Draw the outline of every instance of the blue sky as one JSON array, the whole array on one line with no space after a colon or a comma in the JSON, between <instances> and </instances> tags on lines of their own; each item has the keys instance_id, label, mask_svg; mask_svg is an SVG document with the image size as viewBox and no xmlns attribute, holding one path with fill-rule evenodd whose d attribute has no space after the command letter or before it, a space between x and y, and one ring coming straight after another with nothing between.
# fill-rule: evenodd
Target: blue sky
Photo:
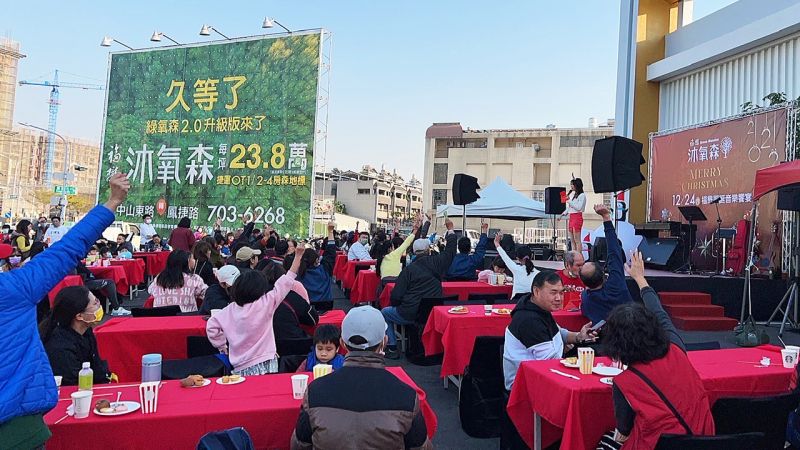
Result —
<instances>
[{"instance_id":1,"label":"blue sky","mask_svg":"<svg viewBox=\"0 0 800 450\"><path fill-rule=\"evenodd\" d=\"M211 2L207 0L179 1L46 1L37 3L15 3L0 16L0 33L20 42L27 57L20 64L19 79L45 79L57 68L64 72L61 80L105 84L109 49L98 46L103 36L107 34L135 48L150 47L150 34L157 29L183 43L202 41L197 31L207 22L231 37L260 34L263 17L269 15L292 29L324 27L334 32L334 44L327 166L358 169L364 164L393 169L407 177L413 173L422 177L425 129L433 122L457 121L474 129L542 127L552 122L560 127L586 126L589 116L603 120L614 117L614 108L619 12L619 0L540 0L489 2L410 0L403 1L349 0ZM58 132L100 142L104 92L62 89ZM17 88L15 120L46 126L48 89L25 86ZM734 0L695 0L695 17L702 16Z\"/></svg>"}]
</instances>

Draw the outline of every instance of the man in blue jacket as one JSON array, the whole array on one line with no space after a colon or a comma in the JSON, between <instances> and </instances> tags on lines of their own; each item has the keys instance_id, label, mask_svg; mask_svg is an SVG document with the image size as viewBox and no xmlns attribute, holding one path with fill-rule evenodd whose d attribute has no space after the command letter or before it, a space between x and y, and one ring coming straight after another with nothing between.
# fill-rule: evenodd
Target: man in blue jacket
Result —
<instances>
[{"instance_id":1,"label":"man in blue jacket","mask_svg":"<svg viewBox=\"0 0 800 450\"><path fill-rule=\"evenodd\" d=\"M608 279L605 278L602 267L594 262L586 262L580 270L579 275L586 287L582 294L581 308L583 315L591 320L594 324L606 319L609 313L615 306L633 301L626 283L624 269L624 254L617 236L611 217L609 208L604 205L595 205L593 210L603 218L607 249L607 257Z\"/></svg>"},{"instance_id":2,"label":"man in blue jacket","mask_svg":"<svg viewBox=\"0 0 800 450\"><path fill-rule=\"evenodd\" d=\"M487 232L488 230L488 223L481 224L481 233L479 241L476 246L474 254L470 255L471 247L471 241L467 236L461 237L458 241L458 253L454 258L445 276L446 280L472 280L477 279L477 275L476 270L483 270L484 262L485 250L488 240Z\"/></svg>"},{"instance_id":3,"label":"man in blue jacket","mask_svg":"<svg viewBox=\"0 0 800 450\"><path fill-rule=\"evenodd\" d=\"M0 274L0 358L3 362L0 366L0 448L28 449L41 447L51 435L43 420L43 415L57 404L57 391L51 367L39 336L36 321L36 304L75 267L77 261L86 255L91 246L114 221L114 211L126 199L130 184L125 174L118 174L109 179L111 194L105 205L94 208L60 240L21 268Z\"/></svg>"}]
</instances>

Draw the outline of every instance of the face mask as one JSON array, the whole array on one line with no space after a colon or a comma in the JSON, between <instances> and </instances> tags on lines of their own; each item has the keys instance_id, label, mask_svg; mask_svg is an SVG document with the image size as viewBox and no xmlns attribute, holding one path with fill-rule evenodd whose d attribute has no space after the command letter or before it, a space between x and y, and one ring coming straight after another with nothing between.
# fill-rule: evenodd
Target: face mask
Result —
<instances>
[{"instance_id":1,"label":"face mask","mask_svg":"<svg viewBox=\"0 0 800 450\"><path fill-rule=\"evenodd\" d=\"M92 321L87 321L87 323L94 324L94 323L98 323L103 319L104 315L104 311L102 307L102 306L95 311L94 316L94 320ZM89 313L85 313L83 314L87 314Z\"/></svg>"},{"instance_id":2,"label":"face mask","mask_svg":"<svg viewBox=\"0 0 800 450\"><path fill-rule=\"evenodd\" d=\"M146 224L150 224L151 223L151 219L147 218L149 219L145 219L144 223Z\"/></svg>"},{"instance_id":3,"label":"face mask","mask_svg":"<svg viewBox=\"0 0 800 450\"><path fill-rule=\"evenodd\" d=\"M360 238L359 241L362 245L366 245L368 243L368 239L366 238Z\"/></svg>"}]
</instances>

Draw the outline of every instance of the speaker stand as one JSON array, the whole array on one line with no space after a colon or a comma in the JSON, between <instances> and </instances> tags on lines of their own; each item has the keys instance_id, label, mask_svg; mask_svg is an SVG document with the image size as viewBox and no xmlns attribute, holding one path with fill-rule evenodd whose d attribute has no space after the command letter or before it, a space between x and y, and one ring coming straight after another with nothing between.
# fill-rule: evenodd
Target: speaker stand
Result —
<instances>
[{"instance_id":1,"label":"speaker stand","mask_svg":"<svg viewBox=\"0 0 800 450\"><path fill-rule=\"evenodd\" d=\"M765 326L770 326L771 322L779 313L783 313L781 324L779 331L778 336L782 336L787 323L791 324L793 328L798 329L798 280L800 277L800 268L798 264L800 257L800 249L795 249L793 257L794 265L793 272L790 276L789 283L789 288L767 321ZM792 317L789 317L790 309L792 312Z\"/></svg>"},{"instance_id":2,"label":"speaker stand","mask_svg":"<svg viewBox=\"0 0 800 450\"><path fill-rule=\"evenodd\" d=\"M551 215L552 221L552 226L551 249L551 254L548 260L557 261L556 255L557 241L557 222L556 215Z\"/></svg>"}]
</instances>

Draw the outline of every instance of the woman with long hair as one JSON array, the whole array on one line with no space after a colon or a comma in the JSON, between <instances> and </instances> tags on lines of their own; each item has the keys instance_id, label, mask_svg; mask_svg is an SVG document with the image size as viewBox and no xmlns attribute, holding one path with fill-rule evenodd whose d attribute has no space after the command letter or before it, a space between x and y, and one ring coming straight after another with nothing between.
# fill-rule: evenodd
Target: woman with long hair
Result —
<instances>
[{"instance_id":1,"label":"woman with long hair","mask_svg":"<svg viewBox=\"0 0 800 450\"><path fill-rule=\"evenodd\" d=\"M81 369L83 362L89 362L94 374L94 383L107 383L113 378L106 362L100 358L95 337L91 329L103 319L103 308L95 296L85 286L71 286L62 289L57 295L51 313L40 325L40 335L50 362L54 375L62 376L62 385L78 385L78 373Z\"/></svg>"},{"instance_id":2,"label":"woman with long hair","mask_svg":"<svg viewBox=\"0 0 800 450\"><path fill-rule=\"evenodd\" d=\"M582 252L581 237L581 232L583 224L583 215L586 205L586 197L583 187L583 182L581 178L576 178L570 181L570 189L568 193L568 198L566 204L567 208L562 215L568 215L568 236L571 243L571 250Z\"/></svg>"},{"instance_id":3,"label":"woman with long hair","mask_svg":"<svg viewBox=\"0 0 800 450\"><path fill-rule=\"evenodd\" d=\"M191 220L187 217L182 217L177 225L177 228L173 229L170 235L168 243L174 250L183 250L190 253L196 241L195 236L191 229Z\"/></svg>"},{"instance_id":4,"label":"woman with long hair","mask_svg":"<svg viewBox=\"0 0 800 450\"><path fill-rule=\"evenodd\" d=\"M215 268L221 268L224 264L222 255L220 251L224 242L224 237L218 234L206 236L202 239L210 245L211 251L210 260L214 267Z\"/></svg>"},{"instance_id":5,"label":"woman with long hair","mask_svg":"<svg viewBox=\"0 0 800 450\"><path fill-rule=\"evenodd\" d=\"M515 252L515 260L511 259L501 245L502 233L497 233L494 241L496 250L504 263L513 276L513 282L512 299L515 299L522 294L527 294L531 292L533 280L539 272L535 267L531 258L531 249L526 245L517 245Z\"/></svg>"},{"instance_id":6,"label":"woman with long hair","mask_svg":"<svg viewBox=\"0 0 800 450\"><path fill-rule=\"evenodd\" d=\"M195 261L195 265L192 273L201 277L206 285L210 286L218 282L213 272L212 254L213 250L209 243L204 240L199 240L194 246L192 250L192 255Z\"/></svg>"},{"instance_id":7,"label":"woman with long hair","mask_svg":"<svg viewBox=\"0 0 800 450\"><path fill-rule=\"evenodd\" d=\"M30 238L30 234L33 228L32 224L28 219L23 219L17 223L16 229L11 238L12 245L17 251L18 255L25 259L29 257L29 253L31 249L32 242Z\"/></svg>"},{"instance_id":8,"label":"woman with long hair","mask_svg":"<svg viewBox=\"0 0 800 450\"><path fill-rule=\"evenodd\" d=\"M153 305L157 307L175 305L179 305L182 312L198 312L198 301L203 299L207 286L201 277L193 273L196 263L191 253L181 250L175 250L168 256L166 267L151 284L148 289L149 294L154 297Z\"/></svg>"},{"instance_id":9,"label":"woman with long hair","mask_svg":"<svg viewBox=\"0 0 800 450\"><path fill-rule=\"evenodd\" d=\"M603 437L604 448L621 448L628 449L655 448L660 436L668 434L714 435L715 430L707 393L702 382L686 354L685 345L661 304L658 294L649 286L644 276L644 265L641 253L636 252L628 269L629 274L639 287L643 304L629 303L617 306L612 310L602 331L604 354L629 368L614 378L612 392L617 429Z\"/></svg>"}]
</instances>

